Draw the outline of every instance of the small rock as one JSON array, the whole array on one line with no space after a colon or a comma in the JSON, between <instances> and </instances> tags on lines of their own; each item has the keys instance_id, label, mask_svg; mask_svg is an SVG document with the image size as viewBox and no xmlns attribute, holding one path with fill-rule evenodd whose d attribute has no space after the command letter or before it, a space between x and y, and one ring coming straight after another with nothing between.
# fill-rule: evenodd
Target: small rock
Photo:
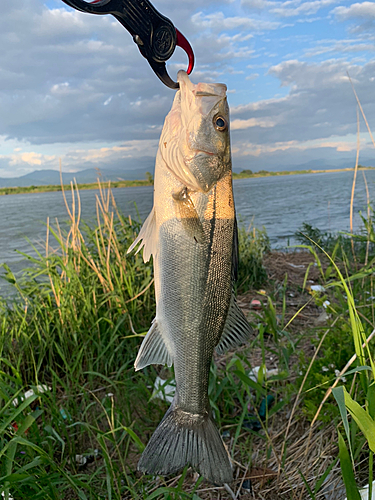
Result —
<instances>
[{"instance_id":1,"label":"small rock","mask_svg":"<svg viewBox=\"0 0 375 500\"><path fill-rule=\"evenodd\" d=\"M325 324L329 318L329 316L325 310L314 320L315 325Z\"/></svg>"},{"instance_id":2,"label":"small rock","mask_svg":"<svg viewBox=\"0 0 375 500\"><path fill-rule=\"evenodd\" d=\"M87 459L86 457L82 455L76 454L75 458L76 462L79 467L84 467L87 463Z\"/></svg>"}]
</instances>

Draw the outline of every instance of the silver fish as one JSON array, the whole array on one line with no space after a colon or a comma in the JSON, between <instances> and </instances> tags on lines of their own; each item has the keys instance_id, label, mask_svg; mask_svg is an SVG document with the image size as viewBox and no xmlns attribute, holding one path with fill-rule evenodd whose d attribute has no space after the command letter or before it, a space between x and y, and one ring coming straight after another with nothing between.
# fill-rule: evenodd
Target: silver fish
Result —
<instances>
[{"instance_id":1,"label":"silver fish","mask_svg":"<svg viewBox=\"0 0 375 500\"><path fill-rule=\"evenodd\" d=\"M231 482L233 478L230 458L212 418L208 395L210 365L214 350L221 353L248 340L251 334L250 326L235 301L233 287L238 259L237 231L232 182L229 124L229 110L226 97L226 86L222 84L192 83L185 72L179 71L178 78L180 89L176 94L172 108L165 121L156 158L154 192L154 207L129 251L142 241L139 250L144 246L143 257L146 262L153 254L156 300L156 316L148 333L144 339L135 362L135 369L139 370L150 364L175 365L176 392L173 402L147 445L137 468L145 473L164 475L175 473L189 463L212 483L219 485Z\"/></svg>"}]
</instances>

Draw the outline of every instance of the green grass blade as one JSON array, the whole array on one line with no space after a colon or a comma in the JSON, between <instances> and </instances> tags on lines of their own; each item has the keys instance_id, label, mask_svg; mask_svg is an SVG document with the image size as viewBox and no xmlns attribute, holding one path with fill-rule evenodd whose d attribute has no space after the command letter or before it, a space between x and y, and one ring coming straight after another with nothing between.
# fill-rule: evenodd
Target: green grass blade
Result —
<instances>
[{"instance_id":1,"label":"green grass blade","mask_svg":"<svg viewBox=\"0 0 375 500\"><path fill-rule=\"evenodd\" d=\"M301 470L298 467L298 472L300 475L306 488L309 495L311 499L312 500L316 500L316 497L314 493L311 489L308 483Z\"/></svg>"},{"instance_id":2,"label":"green grass blade","mask_svg":"<svg viewBox=\"0 0 375 500\"><path fill-rule=\"evenodd\" d=\"M333 468L337 463L339 459L339 457L336 457L336 458L332 463L325 471L316 483L314 489L314 493L318 493L323 484Z\"/></svg>"},{"instance_id":3,"label":"green grass blade","mask_svg":"<svg viewBox=\"0 0 375 500\"><path fill-rule=\"evenodd\" d=\"M369 447L373 453L375 451L375 422L367 412L355 401L351 397L344 388L345 403L346 407L354 419L366 438L368 442Z\"/></svg>"},{"instance_id":4,"label":"green grass blade","mask_svg":"<svg viewBox=\"0 0 375 500\"><path fill-rule=\"evenodd\" d=\"M350 432L346 406L345 404L345 400L344 387L340 386L332 389L332 393L335 398L338 405L344 428L349 445L350 454L353 459L353 452L351 446Z\"/></svg>"},{"instance_id":5,"label":"green grass blade","mask_svg":"<svg viewBox=\"0 0 375 500\"><path fill-rule=\"evenodd\" d=\"M7 429L12 422L17 419L18 416L28 407L29 407L32 402L40 396L34 394L34 395L31 396L25 399L20 405L15 408L13 412L11 412L10 416L6 419L5 420L0 427L0 435L4 433L5 429Z\"/></svg>"},{"instance_id":6,"label":"green grass blade","mask_svg":"<svg viewBox=\"0 0 375 500\"><path fill-rule=\"evenodd\" d=\"M266 391L260 384L255 382L246 375L241 372L242 371L236 370L234 373L245 385L253 389L259 394L266 395Z\"/></svg>"},{"instance_id":7,"label":"green grass blade","mask_svg":"<svg viewBox=\"0 0 375 500\"><path fill-rule=\"evenodd\" d=\"M349 453L344 440L340 432L338 432L339 450L340 465L345 486L347 496L347 500L362 500L358 490L356 483L351 461L349 455Z\"/></svg>"}]
</instances>

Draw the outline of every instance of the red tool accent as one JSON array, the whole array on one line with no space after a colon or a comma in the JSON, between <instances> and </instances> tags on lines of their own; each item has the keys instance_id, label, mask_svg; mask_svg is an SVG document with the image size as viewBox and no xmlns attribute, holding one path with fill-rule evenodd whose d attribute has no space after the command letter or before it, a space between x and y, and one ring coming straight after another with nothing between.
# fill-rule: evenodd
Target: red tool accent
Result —
<instances>
[{"instance_id":1,"label":"red tool accent","mask_svg":"<svg viewBox=\"0 0 375 500\"><path fill-rule=\"evenodd\" d=\"M177 37L176 44L182 48L184 49L187 54L189 59L189 63L187 71L188 76L192 72L194 65L194 53L192 48L189 42L188 41L182 34L178 29L176 29L176 33Z\"/></svg>"}]
</instances>

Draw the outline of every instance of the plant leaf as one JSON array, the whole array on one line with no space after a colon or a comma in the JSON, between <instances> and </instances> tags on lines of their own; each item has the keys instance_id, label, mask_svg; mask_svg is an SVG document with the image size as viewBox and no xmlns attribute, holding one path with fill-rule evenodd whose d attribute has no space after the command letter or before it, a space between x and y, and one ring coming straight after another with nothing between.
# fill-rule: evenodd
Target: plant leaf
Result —
<instances>
[{"instance_id":1,"label":"plant leaf","mask_svg":"<svg viewBox=\"0 0 375 500\"><path fill-rule=\"evenodd\" d=\"M337 403L339 407L340 414L342 419L346 435L349 444L350 454L353 458L353 452L352 452L350 436L349 424L347 416L347 411L345 403L344 387L340 386L332 389L332 393L335 398Z\"/></svg>"},{"instance_id":2,"label":"plant leaf","mask_svg":"<svg viewBox=\"0 0 375 500\"><path fill-rule=\"evenodd\" d=\"M340 432L338 430L339 455L342 474L346 490L347 500L361 500L356 483L351 461L349 455L349 453L344 440Z\"/></svg>"},{"instance_id":3,"label":"plant leaf","mask_svg":"<svg viewBox=\"0 0 375 500\"><path fill-rule=\"evenodd\" d=\"M352 416L368 441L368 445L372 452L375 452L375 422L367 412L355 401L351 397L344 388L345 404Z\"/></svg>"}]
</instances>

